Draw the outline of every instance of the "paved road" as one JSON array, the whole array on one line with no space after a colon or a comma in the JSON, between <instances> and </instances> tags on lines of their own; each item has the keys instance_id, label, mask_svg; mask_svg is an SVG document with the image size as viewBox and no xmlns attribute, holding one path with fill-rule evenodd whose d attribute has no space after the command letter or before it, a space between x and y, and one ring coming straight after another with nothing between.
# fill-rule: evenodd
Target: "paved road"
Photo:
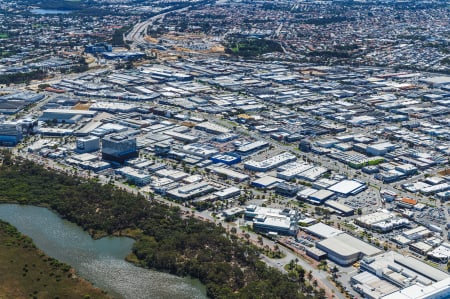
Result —
<instances>
[{"instance_id":1,"label":"paved road","mask_svg":"<svg viewBox=\"0 0 450 299\"><path fill-rule=\"evenodd\" d=\"M134 49L138 46L140 45L144 45L148 43L150 43L145 40L145 36L147 35L147 30L148 26L152 25L155 21L162 19L166 15L169 13L178 12L182 12L188 10L192 6L188 6L188 7L183 8L164 12L156 15L147 20L134 25L133 29L125 36L125 40L128 41L132 42L131 48Z\"/></svg>"},{"instance_id":2,"label":"paved road","mask_svg":"<svg viewBox=\"0 0 450 299\"><path fill-rule=\"evenodd\" d=\"M340 293L332 282L328 280L329 274L327 271L319 270L315 268L305 260L301 256L296 254L290 250L282 246L279 246L280 250L285 254L285 257L281 259L272 259L265 257L262 260L267 264L277 269L283 273L286 273L284 266L292 260L298 260L297 264L298 264L304 269L306 273L311 271L313 279L316 279L319 287L323 288L326 292L330 299L334 294L334 298L344 299L345 297ZM264 240L265 245L267 240Z\"/></svg>"}]
</instances>

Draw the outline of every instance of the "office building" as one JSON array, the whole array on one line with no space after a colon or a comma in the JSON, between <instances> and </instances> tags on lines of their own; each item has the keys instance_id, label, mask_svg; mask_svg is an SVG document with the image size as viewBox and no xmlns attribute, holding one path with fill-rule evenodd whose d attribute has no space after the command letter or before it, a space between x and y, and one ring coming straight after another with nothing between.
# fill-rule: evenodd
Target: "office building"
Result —
<instances>
[{"instance_id":1,"label":"office building","mask_svg":"<svg viewBox=\"0 0 450 299\"><path fill-rule=\"evenodd\" d=\"M241 189L237 187L233 186L221 190L214 193L218 198L222 200L235 197L240 195L241 193Z\"/></svg>"},{"instance_id":2,"label":"office building","mask_svg":"<svg viewBox=\"0 0 450 299\"><path fill-rule=\"evenodd\" d=\"M112 45L105 43L97 43L93 45L86 45L85 48L85 52L88 53L94 54L106 52L112 52Z\"/></svg>"},{"instance_id":3,"label":"office building","mask_svg":"<svg viewBox=\"0 0 450 299\"><path fill-rule=\"evenodd\" d=\"M265 233L274 233L284 235L295 235L298 231L298 227L295 220L291 219L291 218L284 215L274 214L268 214L264 215L259 215L253 219L253 230L258 231Z\"/></svg>"},{"instance_id":4,"label":"office building","mask_svg":"<svg viewBox=\"0 0 450 299\"><path fill-rule=\"evenodd\" d=\"M278 183L275 187L275 192L283 196L290 197L294 197L300 189L300 187L294 184L292 184L281 182L282 183Z\"/></svg>"},{"instance_id":5,"label":"office building","mask_svg":"<svg viewBox=\"0 0 450 299\"><path fill-rule=\"evenodd\" d=\"M178 200L184 201L186 200L190 200L203 195L217 191L214 187L210 185L206 182L197 182L167 191L167 195L172 198Z\"/></svg>"},{"instance_id":6,"label":"office building","mask_svg":"<svg viewBox=\"0 0 450 299\"><path fill-rule=\"evenodd\" d=\"M161 142L159 143L154 144L154 154L158 156L164 156L168 155L171 150L171 146L172 145Z\"/></svg>"},{"instance_id":7,"label":"office building","mask_svg":"<svg viewBox=\"0 0 450 299\"><path fill-rule=\"evenodd\" d=\"M110 136L107 136L102 139L102 159L123 164L125 160L137 157L138 155L138 151L136 145L136 138L122 135L114 135Z\"/></svg>"},{"instance_id":8,"label":"office building","mask_svg":"<svg viewBox=\"0 0 450 299\"><path fill-rule=\"evenodd\" d=\"M96 151L100 149L100 138L93 136L87 136L85 137L81 137L77 138L76 143L76 147L75 151L79 153L85 153L92 152Z\"/></svg>"},{"instance_id":9,"label":"office building","mask_svg":"<svg viewBox=\"0 0 450 299\"><path fill-rule=\"evenodd\" d=\"M123 176L124 177L129 181L135 184L140 186L145 185L150 183L151 178L149 174L141 170L136 169L128 166L126 166L116 170L116 173Z\"/></svg>"},{"instance_id":10,"label":"office building","mask_svg":"<svg viewBox=\"0 0 450 299\"><path fill-rule=\"evenodd\" d=\"M265 233L274 233L284 235L295 235L298 231L298 227L297 223L298 219L298 214L295 210L285 209L284 210L255 206L257 205L250 205L245 208L245 219L253 221L253 226L254 230L259 231Z\"/></svg>"},{"instance_id":11,"label":"office building","mask_svg":"<svg viewBox=\"0 0 450 299\"><path fill-rule=\"evenodd\" d=\"M23 136L22 135L21 128L15 123L11 123L5 122L0 124L0 145L13 146L14 146L21 141Z\"/></svg>"}]
</instances>

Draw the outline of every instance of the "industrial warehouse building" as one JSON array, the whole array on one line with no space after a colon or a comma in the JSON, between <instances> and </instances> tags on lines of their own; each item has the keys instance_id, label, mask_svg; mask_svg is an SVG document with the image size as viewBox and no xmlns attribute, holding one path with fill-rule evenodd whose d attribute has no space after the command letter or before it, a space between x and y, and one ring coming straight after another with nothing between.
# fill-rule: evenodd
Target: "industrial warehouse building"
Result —
<instances>
[{"instance_id":1,"label":"industrial warehouse building","mask_svg":"<svg viewBox=\"0 0 450 299\"><path fill-rule=\"evenodd\" d=\"M13 92L13 93L0 96L0 113L4 114L11 115L15 114L23 109L28 105L35 103L43 99L46 95L37 93L30 92Z\"/></svg>"},{"instance_id":2,"label":"industrial warehouse building","mask_svg":"<svg viewBox=\"0 0 450 299\"><path fill-rule=\"evenodd\" d=\"M354 215L355 209L346 205L333 200L327 200L324 205L327 207L331 208L332 210L336 211L336 213L346 217Z\"/></svg>"},{"instance_id":3,"label":"industrial warehouse building","mask_svg":"<svg viewBox=\"0 0 450 299\"><path fill-rule=\"evenodd\" d=\"M381 253L381 250L338 229L322 223L319 223L306 227L301 228L307 233L322 239L322 241L316 243L316 248L325 253L328 259L342 266L348 266L365 256L373 256ZM315 259L314 255L309 255ZM318 257L323 258L321 254Z\"/></svg>"},{"instance_id":4,"label":"industrial warehouse building","mask_svg":"<svg viewBox=\"0 0 450 299\"><path fill-rule=\"evenodd\" d=\"M365 298L398 299L424 299L449 298L450 290L450 279L448 274L425 263L419 260L409 256L405 256L393 251L389 251L373 257L366 257L360 261L360 273L351 278L352 287Z\"/></svg>"},{"instance_id":5,"label":"industrial warehouse building","mask_svg":"<svg viewBox=\"0 0 450 299\"><path fill-rule=\"evenodd\" d=\"M322 189L324 190L319 190L311 194L307 197L307 201L313 204L319 205L324 203L325 201L330 200L335 197L335 193L331 191Z\"/></svg>"},{"instance_id":6,"label":"industrial warehouse building","mask_svg":"<svg viewBox=\"0 0 450 299\"><path fill-rule=\"evenodd\" d=\"M236 154L227 153L225 154L218 154L211 157L210 156L210 160L214 163L222 163L227 165L231 165L236 164L241 162L241 158L240 156Z\"/></svg>"},{"instance_id":7,"label":"industrial warehouse building","mask_svg":"<svg viewBox=\"0 0 450 299\"><path fill-rule=\"evenodd\" d=\"M305 162L291 162L293 163L289 163L282 166L277 169L278 170L277 177L287 181L289 181L296 178L298 174L302 173L314 167L313 165Z\"/></svg>"},{"instance_id":8,"label":"industrial warehouse building","mask_svg":"<svg viewBox=\"0 0 450 299\"><path fill-rule=\"evenodd\" d=\"M129 181L137 185L142 186L150 183L151 178L149 174L141 170L140 170L127 166L120 168L115 171L118 174L123 176Z\"/></svg>"},{"instance_id":9,"label":"industrial warehouse building","mask_svg":"<svg viewBox=\"0 0 450 299\"><path fill-rule=\"evenodd\" d=\"M218 154L218 150L214 147L210 145L199 143L196 143L192 144L186 145L182 147L182 152L203 158L209 158L214 155Z\"/></svg>"},{"instance_id":10,"label":"industrial warehouse building","mask_svg":"<svg viewBox=\"0 0 450 299\"><path fill-rule=\"evenodd\" d=\"M298 158L296 156L292 154L287 152L282 153L262 161L257 161L251 160L247 162L244 163L244 167L249 170L259 172L265 172L292 161L294 161Z\"/></svg>"},{"instance_id":11,"label":"industrial warehouse building","mask_svg":"<svg viewBox=\"0 0 450 299\"><path fill-rule=\"evenodd\" d=\"M226 133L221 135L213 137L213 139L214 141L222 143L228 142L232 140L236 139L240 136L239 135L232 133Z\"/></svg>"},{"instance_id":12,"label":"industrial warehouse building","mask_svg":"<svg viewBox=\"0 0 450 299\"><path fill-rule=\"evenodd\" d=\"M200 130L213 134L221 135L225 134L230 133L230 130L229 129L211 122L203 122L195 125L196 129Z\"/></svg>"},{"instance_id":13,"label":"industrial warehouse building","mask_svg":"<svg viewBox=\"0 0 450 299\"><path fill-rule=\"evenodd\" d=\"M139 52L132 52L126 51L122 51L120 52L103 52L102 55L105 59L112 60L120 60L118 59L125 60L135 60L143 58L146 56L145 53Z\"/></svg>"},{"instance_id":14,"label":"industrial warehouse building","mask_svg":"<svg viewBox=\"0 0 450 299\"><path fill-rule=\"evenodd\" d=\"M247 155L263 149L269 146L269 143L265 141L254 141L256 142L249 143L242 145L237 148L237 152L240 154Z\"/></svg>"},{"instance_id":15,"label":"industrial warehouse building","mask_svg":"<svg viewBox=\"0 0 450 299\"><path fill-rule=\"evenodd\" d=\"M305 250L306 255L318 261L320 261L326 259L327 253L317 248L313 247L306 247Z\"/></svg>"},{"instance_id":16,"label":"industrial warehouse building","mask_svg":"<svg viewBox=\"0 0 450 299\"><path fill-rule=\"evenodd\" d=\"M41 121L54 121L68 123L76 123L83 118L93 118L99 112L95 111L85 110L62 109L48 109L43 112L43 114L40 118Z\"/></svg>"},{"instance_id":17,"label":"industrial warehouse building","mask_svg":"<svg viewBox=\"0 0 450 299\"><path fill-rule=\"evenodd\" d=\"M365 256L373 256L382 252L383 251L369 244L346 233L341 233L341 234L331 237L316 243L316 247L321 250L327 253L327 257L332 261L340 265L344 266L348 266Z\"/></svg>"},{"instance_id":18,"label":"industrial warehouse building","mask_svg":"<svg viewBox=\"0 0 450 299\"><path fill-rule=\"evenodd\" d=\"M358 217L355 221L356 224L362 227L372 229L377 231L386 232L403 227L409 226L410 222L408 220L398 216L386 210L381 210L376 212Z\"/></svg>"},{"instance_id":19,"label":"industrial warehouse building","mask_svg":"<svg viewBox=\"0 0 450 299\"><path fill-rule=\"evenodd\" d=\"M398 291L400 288L385 280L381 279L375 275L369 272L363 272L355 275L351 277L351 284L354 290L361 294L366 298L375 299L379 299L388 294Z\"/></svg>"},{"instance_id":20,"label":"industrial warehouse building","mask_svg":"<svg viewBox=\"0 0 450 299\"><path fill-rule=\"evenodd\" d=\"M413 278L424 284L430 284L450 277L448 273L446 273L415 258L410 256L405 256L393 251L389 251L380 255L370 258L363 259L360 264L360 269L363 271L367 271L390 281L398 286L403 287L408 283L407 278L411 278L410 283ZM387 270L391 268L391 272Z\"/></svg>"},{"instance_id":21,"label":"industrial warehouse building","mask_svg":"<svg viewBox=\"0 0 450 299\"><path fill-rule=\"evenodd\" d=\"M241 182L246 180L249 179L249 176L240 172L235 171L231 169L223 167L212 167L214 168L210 168L212 172L217 174L217 175L225 177L231 179L235 181Z\"/></svg>"},{"instance_id":22,"label":"industrial warehouse building","mask_svg":"<svg viewBox=\"0 0 450 299\"><path fill-rule=\"evenodd\" d=\"M383 297L382 299L429 299L441 299L450 298L450 277L441 281L436 282L430 285L425 285L417 283L408 287Z\"/></svg>"},{"instance_id":23,"label":"industrial warehouse building","mask_svg":"<svg viewBox=\"0 0 450 299\"><path fill-rule=\"evenodd\" d=\"M340 230L320 222L319 223L312 225L308 227L303 227L302 229L308 233L321 239L331 238L340 234L344 232Z\"/></svg>"},{"instance_id":24,"label":"industrial warehouse building","mask_svg":"<svg viewBox=\"0 0 450 299\"><path fill-rule=\"evenodd\" d=\"M257 188L264 189L269 189L273 188L278 184L282 182L283 182L283 180L270 176L265 176L260 178L259 178L251 182L251 185Z\"/></svg>"},{"instance_id":25,"label":"industrial warehouse building","mask_svg":"<svg viewBox=\"0 0 450 299\"><path fill-rule=\"evenodd\" d=\"M344 197L352 195L355 195L361 192L366 189L367 189L367 185L363 182L356 180L342 180L342 181L328 188L328 190L332 191L339 195Z\"/></svg>"},{"instance_id":26,"label":"industrial warehouse building","mask_svg":"<svg viewBox=\"0 0 450 299\"><path fill-rule=\"evenodd\" d=\"M297 173L297 178L304 180L306 180L312 182L316 180L323 175L330 171L326 168L321 166L314 166L314 167L307 170L298 174Z\"/></svg>"},{"instance_id":27,"label":"industrial warehouse building","mask_svg":"<svg viewBox=\"0 0 450 299\"><path fill-rule=\"evenodd\" d=\"M392 151L395 150L396 147L397 146L389 142L382 142L380 143L370 145L366 148L366 152L371 155L374 156L383 156L387 153Z\"/></svg>"},{"instance_id":28,"label":"industrial warehouse building","mask_svg":"<svg viewBox=\"0 0 450 299\"><path fill-rule=\"evenodd\" d=\"M222 199L232 198L240 195L241 194L241 190L238 188L233 186L221 190L214 193L219 199L224 200Z\"/></svg>"}]
</instances>

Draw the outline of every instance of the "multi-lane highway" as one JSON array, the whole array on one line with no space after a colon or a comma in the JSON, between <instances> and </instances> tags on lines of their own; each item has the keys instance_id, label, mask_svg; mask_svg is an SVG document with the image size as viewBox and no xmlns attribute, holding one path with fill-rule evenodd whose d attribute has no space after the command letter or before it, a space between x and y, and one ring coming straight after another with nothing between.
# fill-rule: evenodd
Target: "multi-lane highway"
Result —
<instances>
[{"instance_id":1,"label":"multi-lane highway","mask_svg":"<svg viewBox=\"0 0 450 299\"><path fill-rule=\"evenodd\" d=\"M168 14L174 12L181 12L189 10L192 7L190 6L179 9L176 9L164 12L156 15L147 20L136 24L129 32L124 38L126 42L131 42L130 49L135 49L139 46L144 46L151 43L144 38L147 36L147 28L152 25L157 21L162 19Z\"/></svg>"}]
</instances>

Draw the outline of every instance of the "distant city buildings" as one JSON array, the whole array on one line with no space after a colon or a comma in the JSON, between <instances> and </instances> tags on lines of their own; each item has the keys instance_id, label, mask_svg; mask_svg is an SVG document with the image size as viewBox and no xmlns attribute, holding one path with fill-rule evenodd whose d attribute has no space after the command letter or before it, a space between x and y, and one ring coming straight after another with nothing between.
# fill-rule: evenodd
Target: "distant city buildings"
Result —
<instances>
[{"instance_id":1,"label":"distant city buildings","mask_svg":"<svg viewBox=\"0 0 450 299\"><path fill-rule=\"evenodd\" d=\"M172 2L157 2L152 7L134 3L102 3L105 17L53 16L32 16L21 3L4 3L3 12L14 11L14 17L7 13L1 15L0 45L2 49L0 76L3 81L0 98L0 145L14 146L23 141L28 151L74 169L91 171L102 182L117 181L138 186L141 193L166 198L200 210L207 215L249 226L256 232L275 238L318 262L327 259L340 270L334 275L352 295L379 299L448 298L448 274L443 272L450 257L448 212L444 202L450 198L450 174L448 167L450 152L450 87L448 57L448 7L436 1L409 1L398 3L353 3L349 6L335 2L231 2L202 6L192 5L181 13L167 13L141 32L126 31L125 43L121 45L122 27L134 24L148 13L154 15L171 8ZM231 39L281 43L282 50L239 59L227 59L228 55L243 55L229 50ZM35 72L50 80L43 82L26 79L23 85L12 85L8 77ZM42 24L18 31L15 24Z\"/></svg>"}]
</instances>

